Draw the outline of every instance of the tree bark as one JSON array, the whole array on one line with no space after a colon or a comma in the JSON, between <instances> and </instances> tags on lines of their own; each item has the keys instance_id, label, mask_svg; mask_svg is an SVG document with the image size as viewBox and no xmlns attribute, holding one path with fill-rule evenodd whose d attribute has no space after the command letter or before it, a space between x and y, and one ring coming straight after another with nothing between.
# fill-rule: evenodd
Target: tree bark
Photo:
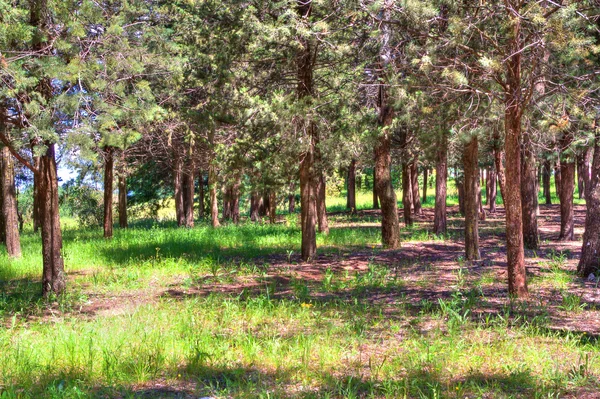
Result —
<instances>
[{"instance_id":1,"label":"tree bark","mask_svg":"<svg viewBox=\"0 0 600 399\"><path fill-rule=\"evenodd\" d=\"M413 204L413 210L415 215L422 215L422 208L419 191L418 174L418 158L415 158L411 164L411 176L412 182L411 186L413 193L412 192Z\"/></svg>"},{"instance_id":2,"label":"tree bark","mask_svg":"<svg viewBox=\"0 0 600 399\"><path fill-rule=\"evenodd\" d=\"M288 210L289 214L291 214L295 213L295 202L296 198L295 193L296 188L294 182L291 182L289 186L290 193L288 196Z\"/></svg>"},{"instance_id":3,"label":"tree bark","mask_svg":"<svg viewBox=\"0 0 600 399\"><path fill-rule=\"evenodd\" d=\"M545 160L543 164L542 175L543 194L545 198L545 205L552 205L550 184L552 171L551 166L549 160Z\"/></svg>"},{"instance_id":4,"label":"tree bark","mask_svg":"<svg viewBox=\"0 0 600 399\"><path fill-rule=\"evenodd\" d=\"M465 256L466 260L480 260L478 227L479 214L478 190L479 185L478 150L478 139L474 135L465 146L463 154L464 180L465 226Z\"/></svg>"},{"instance_id":5,"label":"tree bark","mask_svg":"<svg viewBox=\"0 0 600 399\"><path fill-rule=\"evenodd\" d=\"M326 210L326 182L323 173L318 173L316 183L317 205L317 209L318 231L326 235L329 234L329 228L327 215Z\"/></svg>"},{"instance_id":6,"label":"tree bark","mask_svg":"<svg viewBox=\"0 0 600 399\"><path fill-rule=\"evenodd\" d=\"M103 220L104 238L113 238L113 195L114 189L113 185L114 181L114 148L110 146L106 146L104 149L105 164L104 162L104 207Z\"/></svg>"},{"instance_id":7,"label":"tree bark","mask_svg":"<svg viewBox=\"0 0 600 399\"><path fill-rule=\"evenodd\" d=\"M174 177L174 196L176 215L177 225L182 227L185 223L185 216L183 194L183 162L180 156L176 152L176 150L174 150L173 158L174 162L174 171L173 169Z\"/></svg>"},{"instance_id":8,"label":"tree bark","mask_svg":"<svg viewBox=\"0 0 600 399\"><path fill-rule=\"evenodd\" d=\"M464 176L462 177L457 179L456 185L457 185L458 196L459 208L459 213L464 216L465 214L465 189Z\"/></svg>"},{"instance_id":9,"label":"tree bark","mask_svg":"<svg viewBox=\"0 0 600 399\"><path fill-rule=\"evenodd\" d=\"M488 200L489 209L490 213L495 213L497 209L496 207L497 191L497 175L495 169L490 169L488 173L488 185L489 189Z\"/></svg>"},{"instance_id":10,"label":"tree bark","mask_svg":"<svg viewBox=\"0 0 600 399\"><path fill-rule=\"evenodd\" d=\"M64 263L62 255L62 234L60 228L57 170L55 156L55 145L48 142L46 145L47 149L45 154L40 157L38 170L39 180L38 200L40 205L40 216L42 236L43 275L42 288L43 295L46 297L51 294L60 294L66 289L66 278L64 270Z\"/></svg>"},{"instance_id":11,"label":"tree bark","mask_svg":"<svg viewBox=\"0 0 600 399\"><path fill-rule=\"evenodd\" d=\"M38 203L39 193L38 195L39 187L39 177L34 173L33 180L33 210L32 214L33 228L33 233L38 233L40 228L40 204ZM37 157L33 157L33 165L36 170L39 170L40 157L36 156ZM33 147L32 150L33 153Z\"/></svg>"},{"instance_id":12,"label":"tree bark","mask_svg":"<svg viewBox=\"0 0 600 399\"><path fill-rule=\"evenodd\" d=\"M253 192L251 195L250 216L251 221L255 222L259 220L260 216L259 215L259 209L261 206L262 200L262 196L260 196L257 192Z\"/></svg>"},{"instance_id":13,"label":"tree bark","mask_svg":"<svg viewBox=\"0 0 600 399\"><path fill-rule=\"evenodd\" d=\"M555 177L555 190L556 194L559 199L560 203L561 184L562 183L560 154L559 153L559 158L556 162L555 167L554 165Z\"/></svg>"},{"instance_id":14,"label":"tree bark","mask_svg":"<svg viewBox=\"0 0 600 399\"><path fill-rule=\"evenodd\" d=\"M231 194L231 216L233 223L238 224L240 221L240 199L241 191L240 193L241 187L241 174L237 174L232 187Z\"/></svg>"},{"instance_id":15,"label":"tree bark","mask_svg":"<svg viewBox=\"0 0 600 399\"><path fill-rule=\"evenodd\" d=\"M588 146L585 150L584 157L584 169L582 173L583 175L584 181L585 195L587 195L587 192L591 184L590 164L592 160L594 149L592 146Z\"/></svg>"},{"instance_id":16,"label":"tree bark","mask_svg":"<svg viewBox=\"0 0 600 399\"><path fill-rule=\"evenodd\" d=\"M209 167L209 183L208 181L209 189L210 200L211 214L211 221L212 227L220 227L219 214L217 192L217 184L216 167L212 163Z\"/></svg>"},{"instance_id":17,"label":"tree bark","mask_svg":"<svg viewBox=\"0 0 600 399\"><path fill-rule=\"evenodd\" d=\"M184 221L185 227L190 228L194 227L194 199L195 179L194 172L195 168L191 159L188 159L188 164L184 170L183 177L182 191L183 201L183 207Z\"/></svg>"},{"instance_id":18,"label":"tree bark","mask_svg":"<svg viewBox=\"0 0 600 399\"><path fill-rule=\"evenodd\" d=\"M128 228L127 205L127 179L125 159L124 150L121 153L121 163L119 168L118 179L118 188L119 224L120 228Z\"/></svg>"},{"instance_id":19,"label":"tree bark","mask_svg":"<svg viewBox=\"0 0 600 399\"><path fill-rule=\"evenodd\" d=\"M533 250L538 249L539 245L539 239L537 215L538 197L538 191L536 171L537 169L535 155L529 133L525 132L523 136L521 175L521 192L523 223L523 238L525 248Z\"/></svg>"},{"instance_id":20,"label":"tree bark","mask_svg":"<svg viewBox=\"0 0 600 399\"><path fill-rule=\"evenodd\" d=\"M441 235L447 233L447 216L446 207L447 185L448 168L447 153L447 141L448 141L446 133L444 132L439 144L436 156L436 190L435 199L434 222L434 233L437 235Z\"/></svg>"},{"instance_id":21,"label":"tree bark","mask_svg":"<svg viewBox=\"0 0 600 399\"><path fill-rule=\"evenodd\" d=\"M200 219L204 218L205 206L205 193L204 174L201 168L198 172L199 178L199 199L198 212L198 216Z\"/></svg>"},{"instance_id":22,"label":"tree bark","mask_svg":"<svg viewBox=\"0 0 600 399\"><path fill-rule=\"evenodd\" d=\"M422 202L423 204L427 203L427 199L428 177L428 169L429 168L425 167L423 169L423 197Z\"/></svg>"},{"instance_id":23,"label":"tree bark","mask_svg":"<svg viewBox=\"0 0 600 399\"><path fill-rule=\"evenodd\" d=\"M578 198L583 200L585 197L585 181L584 177L585 171L584 173L585 167L585 154L577 154L577 176Z\"/></svg>"},{"instance_id":24,"label":"tree bark","mask_svg":"<svg viewBox=\"0 0 600 399\"><path fill-rule=\"evenodd\" d=\"M352 214L356 213L356 160L352 160L348 169L347 178L347 201L346 208L349 209Z\"/></svg>"},{"instance_id":25,"label":"tree bark","mask_svg":"<svg viewBox=\"0 0 600 399\"><path fill-rule=\"evenodd\" d=\"M396 195L393 188L391 178L391 142L388 131L379 138L375 151L375 171L377 183L376 190L381 203L382 219L382 243L385 248L397 248L400 244L400 235ZM391 122L392 115L385 115L385 110L381 117L382 125L387 127Z\"/></svg>"},{"instance_id":26,"label":"tree bark","mask_svg":"<svg viewBox=\"0 0 600 399\"><path fill-rule=\"evenodd\" d=\"M505 155L503 149L494 149L494 161L496 173L496 177L500 190L500 195L502 196L503 202L505 197L506 191L506 182L504 161Z\"/></svg>"},{"instance_id":27,"label":"tree bark","mask_svg":"<svg viewBox=\"0 0 600 399\"><path fill-rule=\"evenodd\" d=\"M373 209L378 209L380 208L379 203L379 201L376 188L377 184L377 180L376 176L375 167L373 169Z\"/></svg>"},{"instance_id":28,"label":"tree bark","mask_svg":"<svg viewBox=\"0 0 600 399\"><path fill-rule=\"evenodd\" d=\"M570 241L574 240L574 215L573 202L575 178L575 171L576 167L575 160L568 157L562 156L560 163L560 173L561 177L560 182L560 190L559 194L560 202L560 209L561 223L559 239L561 241ZM561 146L563 151L569 147L572 142L573 138L571 134L566 134L561 141Z\"/></svg>"},{"instance_id":29,"label":"tree bark","mask_svg":"<svg viewBox=\"0 0 600 399\"><path fill-rule=\"evenodd\" d=\"M304 261L310 261L315 257L316 253L316 193L312 174L313 154L312 149L310 149L304 156L300 166L300 184L301 206L301 225L302 235L301 256Z\"/></svg>"},{"instance_id":30,"label":"tree bark","mask_svg":"<svg viewBox=\"0 0 600 399\"><path fill-rule=\"evenodd\" d=\"M1 190L2 192L2 213L3 225L4 241L6 245L9 258L17 258L21 257L21 251L19 229L19 222L15 184L14 171L14 166L12 158L9 148L4 146L1 151L1 161L0 170L2 182Z\"/></svg>"},{"instance_id":31,"label":"tree bark","mask_svg":"<svg viewBox=\"0 0 600 399\"><path fill-rule=\"evenodd\" d=\"M404 222L406 226L412 226L414 221L412 211L413 204L412 197L413 192L412 187L411 169L409 164L403 161L402 166L402 180L403 196L402 200L403 204L403 214Z\"/></svg>"},{"instance_id":32,"label":"tree bark","mask_svg":"<svg viewBox=\"0 0 600 399\"><path fill-rule=\"evenodd\" d=\"M586 203L587 207L586 212L585 228L583 238L581 257L578 266L578 274L583 277L586 277L593 273L597 275L600 267L600 134L596 134L592 165L592 172L589 179L589 183L586 187Z\"/></svg>"},{"instance_id":33,"label":"tree bark","mask_svg":"<svg viewBox=\"0 0 600 399\"><path fill-rule=\"evenodd\" d=\"M276 221L277 198L275 190L271 189L269 192L269 215L270 223L275 225Z\"/></svg>"}]
</instances>

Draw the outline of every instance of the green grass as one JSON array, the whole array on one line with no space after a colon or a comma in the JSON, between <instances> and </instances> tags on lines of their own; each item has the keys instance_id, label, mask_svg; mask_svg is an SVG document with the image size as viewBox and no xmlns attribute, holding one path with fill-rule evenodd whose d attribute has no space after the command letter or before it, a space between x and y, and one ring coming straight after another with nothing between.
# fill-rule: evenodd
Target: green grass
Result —
<instances>
[{"instance_id":1,"label":"green grass","mask_svg":"<svg viewBox=\"0 0 600 399\"><path fill-rule=\"evenodd\" d=\"M100 229L79 229L73 220L64 220L64 255L70 279L67 295L46 301L40 297L41 248L38 236L29 231L22 236L23 259L9 262L4 252L0 256L0 398L257 398L550 398L599 390L600 350L596 337L583 331L562 329L553 324L557 316L583 317L594 311L572 287L577 284L565 253L552 252L541 265L540 276L531 280L532 298L526 302L512 301L505 295L505 281L493 268L473 271L459 258L452 269L429 260L427 265L400 250L390 254L380 249L380 230L374 216L362 218L345 214L333 216L331 235L317 235L322 258L312 266L299 263L300 234L296 215L287 216L285 223L227 225L215 230L202 222L195 229L179 229L170 222L139 221L127 230L116 229L113 240L104 240ZM413 244L426 241L436 245L452 244L456 236L435 237L419 225L402 231L403 239ZM360 198L365 207L370 199L363 193ZM450 225L460 222L451 217Z\"/></svg>"}]
</instances>

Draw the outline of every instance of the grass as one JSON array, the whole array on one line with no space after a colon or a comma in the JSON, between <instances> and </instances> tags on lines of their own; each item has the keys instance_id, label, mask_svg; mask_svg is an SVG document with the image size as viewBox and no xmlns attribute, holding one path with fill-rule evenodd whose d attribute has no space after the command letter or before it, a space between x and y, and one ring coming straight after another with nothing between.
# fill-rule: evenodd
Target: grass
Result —
<instances>
[{"instance_id":1,"label":"grass","mask_svg":"<svg viewBox=\"0 0 600 399\"><path fill-rule=\"evenodd\" d=\"M452 244L458 236L434 237L421 225L402 230L408 249L385 251L379 247L380 233L376 218L335 215L330 236L318 235L321 258L311 266L299 263L300 233L294 216L277 225L251 223L214 229L201 223L194 229L178 229L170 222L139 221L127 230L116 229L113 240L104 240L99 229L80 229L72 221L64 220L64 254L69 275L68 294L46 301L40 297L39 279L41 263L39 237L28 231L22 236L23 258L12 262L0 254L0 398L406 398L551 398L599 390L600 350L596 336L583 329L558 328L555 322L566 314L571 318L595 317L595 308L588 305L565 252L550 252L540 266L540 276L532 279L532 299L525 301L510 300L505 293L505 280L493 266L473 270L458 256L454 262L431 258L425 249L417 258L410 255L413 246ZM459 219L451 216L450 225L459 225Z\"/></svg>"}]
</instances>

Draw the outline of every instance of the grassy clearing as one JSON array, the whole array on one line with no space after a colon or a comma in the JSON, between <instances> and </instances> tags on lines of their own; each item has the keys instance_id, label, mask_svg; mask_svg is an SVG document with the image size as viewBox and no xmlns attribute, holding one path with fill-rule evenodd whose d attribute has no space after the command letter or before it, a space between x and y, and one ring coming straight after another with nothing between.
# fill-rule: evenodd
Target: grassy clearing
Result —
<instances>
[{"instance_id":1,"label":"grassy clearing","mask_svg":"<svg viewBox=\"0 0 600 399\"><path fill-rule=\"evenodd\" d=\"M599 316L595 307L585 296L590 290L574 276L568 257L562 252L547 252L531 282L532 298L519 303L506 297L505 278L492 259L476 268L467 266L453 246L458 236L434 237L421 226L403 230L406 247L394 252L380 249L376 216L334 215L330 236L318 235L321 257L312 266L298 263L299 235L294 216L277 225L245 224L214 229L202 224L194 229L179 229L169 223L139 222L127 231L116 230L114 240L103 240L100 230L84 230L65 222L65 256L70 278L68 295L46 302L39 297L40 240L30 232L23 235L23 259L11 262L0 255L0 399L9 398L343 398L541 398L577 396L600 389L600 348L594 328L565 328L560 322L579 318L583 323ZM433 250L453 251L450 256L432 254ZM450 225L461 225L458 219L450 219Z\"/></svg>"}]
</instances>

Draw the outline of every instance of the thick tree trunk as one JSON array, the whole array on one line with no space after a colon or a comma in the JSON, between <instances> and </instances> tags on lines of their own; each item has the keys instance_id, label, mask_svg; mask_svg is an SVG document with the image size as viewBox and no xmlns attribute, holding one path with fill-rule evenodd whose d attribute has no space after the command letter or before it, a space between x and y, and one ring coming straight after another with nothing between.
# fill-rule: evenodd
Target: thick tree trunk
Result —
<instances>
[{"instance_id":1,"label":"thick tree trunk","mask_svg":"<svg viewBox=\"0 0 600 399\"><path fill-rule=\"evenodd\" d=\"M445 234L447 231L447 216L446 207L447 185L448 168L447 155L447 135L444 133L439 145L436 157L436 190L435 199L434 222L434 233L438 235Z\"/></svg>"},{"instance_id":2,"label":"thick tree trunk","mask_svg":"<svg viewBox=\"0 0 600 399\"><path fill-rule=\"evenodd\" d=\"M113 185L114 181L114 148L107 145L104 149L105 164L104 162L104 207L103 220L104 238L112 238L113 234L113 195L114 189Z\"/></svg>"},{"instance_id":3,"label":"thick tree trunk","mask_svg":"<svg viewBox=\"0 0 600 399\"><path fill-rule=\"evenodd\" d=\"M21 257L21 251L19 231L19 222L15 184L14 171L14 166L12 156L8 147L2 147L1 154L1 162L0 169L2 184L1 188L2 194L2 212L4 240L9 258L17 258Z\"/></svg>"},{"instance_id":4,"label":"thick tree trunk","mask_svg":"<svg viewBox=\"0 0 600 399\"><path fill-rule=\"evenodd\" d=\"M552 169L549 160L545 160L543 164L542 173L542 178L543 194L545 198L545 205L552 205L551 194L551 189L550 189Z\"/></svg>"},{"instance_id":5,"label":"thick tree trunk","mask_svg":"<svg viewBox=\"0 0 600 399\"><path fill-rule=\"evenodd\" d=\"M423 169L423 197L422 202L423 204L427 203L427 198L428 178L428 169L429 168L425 167Z\"/></svg>"},{"instance_id":6,"label":"thick tree trunk","mask_svg":"<svg viewBox=\"0 0 600 399\"><path fill-rule=\"evenodd\" d=\"M412 211L413 204L412 197L413 192L412 187L411 169L409 164L403 161L402 166L402 183L403 195L402 199L403 205L403 214L404 222L406 226L412 226L414 221Z\"/></svg>"},{"instance_id":7,"label":"thick tree trunk","mask_svg":"<svg viewBox=\"0 0 600 399\"><path fill-rule=\"evenodd\" d=\"M329 234L329 228L327 215L326 210L326 183L324 175L320 172L317 177L316 185L317 203L317 209L318 231L326 235Z\"/></svg>"},{"instance_id":8,"label":"thick tree trunk","mask_svg":"<svg viewBox=\"0 0 600 399\"><path fill-rule=\"evenodd\" d=\"M570 241L574 240L574 213L573 202L575 178L575 171L576 167L575 162L563 159L561 162L561 180L559 198L560 196L560 209L561 223L559 239L561 241Z\"/></svg>"},{"instance_id":9,"label":"thick tree trunk","mask_svg":"<svg viewBox=\"0 0 600 399\"><path fill-rule=\"evenodd\" d=\"M64 270L64 263L62 255L62 236L60 228L58 190L58 183L54 144L46 143L47 149L46 153L40 157L38 175L39 173L39 182L38 199L40 206L40 216L42 235L43 274L42 289L43 295L46 297L51 294L60 294L66 289L66 278Z\"/></svg>"},{"instance_id":10,"label":"thick tree trunk","mask_svg":"<svg viewBox=\"0 0 600 399\"><path fill-rule=\"evenodd\" d=\"M479 185L478 150L478 140L475 135L465 146L463 156L464 178L465 228L465 256L466 260L480 260L478 227L479 214L478 190Z\"/></svg>"},{"instance_id":11,"label":"thick tree trunk","mask_svg":"<svg viewBox=\"0 0 600 399\"><path fill-rule=\"evenodd\" d=\"M377 186L377 181L375 167L373 169L373 209L378 209L380 208L379 203L379 201L376 188Z\"/></svg>"},{"instance_id":12,"label":"thick tree trunk","mask_svg":"<svg viewBox=\"0 0 600 399\"><path fill-rule=\"evenodd\" d=\"M350 210L351 213L356 213L356 161L352 160L348 169L347 178L347 201L346 208Z\"/></svg>"},{"instance_id":13,"label":"thick tree trunk","mask_svg":"<svg viewBox=\"0 0 600 399\"><path fill-rule=\"evenodd\" d=\"M411 178L412 182L411 186L413 193L412 192L413 204L413 208L415 215L422 215L422 208L419 191L418 174L418 160L416 157L411 164Z\"/></svg>"},{"instance_id":14,"label":"thick tree trunk","mask_svg":"<svg viewBox=\"0 0 600 399\"><path fill-rule=\"evenodd\" d=\"M528 131L523 136L521 175L521 192L523 223L523 238L525 248L534 250L539 248L539 240L537 214L538 198L538 191L536 171L537 169L535 155Z\"/></svg>"},{"instance_id":15,"label":"thick tree trunk","mask_svg":"<svg viewBox=\"0 0 600 399\"><path fill-rule=\"evenodd\" d=\"M211 221L212 227L220 227L219 214L217 192L217 184L216 167L213 165L209 165L209 179L208 183L209 187L210 205L211 209Z\"/></svg>"},{"instance_id":16,"label":"thick tree trunk","mask_svg":"<svg viewBox=\"0 0 600 399\"><path fill-rule=\"evenodd\" d=\"M173 169L174 177L174 196L176 215L177 225L182 227L185 223L185 215L183 195L183 163L181 157L175 153L173 158L174 162L174 171Z\"/></svg>"},{"instance_id":17,"label":"thick tree trunk","mask_svg":"<svg viewBox=\"0 0 600 399\"><path fill-rule=\"evenodd\" d=\"M528 297L528 291L526 279L526 271L524 257L523 230L523 223L520 186L521 182L520 138L521 134L521 109L514 104L520 99L520 94L507 95L505 106L505 126L506 134L505 145L506 163L505 190L503 194L506 213L506 230L509 294L519 297ZM513 63L512 68L518 68ZM514 90L520 90L518 85Z\"/></svg>"},{"instance_id":18,"label":"thick tree trunk","mask_svg":"<svg viewBox=\"0 0 600 399\"><path fill-rule=\"evenodd\" d=\"M393 188L391 178L391 141L388 133L384 133L379 139L375 151L375 172L377 184L376 191L381 204L382 218L382 243L385 248L397 248L400 244L400 235L396 194ZM390 125L392 116L390 110L382 111L380 123L384 126Z\"/></svg>"},{"instance_id":19,"label":"thick tree trunk","mask_svg":"<svg viewBox=\"0 0 600 399\"><path fill-rule=\"evenodd\" d=\"M600 135L596 134L595 145L592 163L592 172L590 177L586 186L586 203L587 207L586 212L585 229L583 237L582 250L580 260L578 266L578 274L583 277L586 277L593 273L597 275L600 268Z\"/></svg>"}]
</instances>

